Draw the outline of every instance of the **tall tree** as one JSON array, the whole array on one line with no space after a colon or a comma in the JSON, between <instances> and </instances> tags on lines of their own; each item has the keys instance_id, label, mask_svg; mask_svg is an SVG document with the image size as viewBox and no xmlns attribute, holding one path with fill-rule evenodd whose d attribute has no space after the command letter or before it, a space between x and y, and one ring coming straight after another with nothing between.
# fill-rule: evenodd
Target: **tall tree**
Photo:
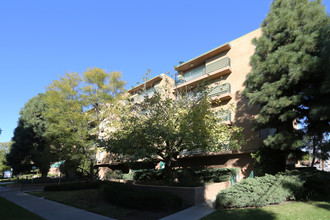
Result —
<instances>
[{"instance_id":1,"label":"tall tree","mask_svg":"<svg viewBox=\"0 0 330 220\"><path fill-rule=\"evenodd\" d=\"M10 142L1 142L0 145L0 172L4 172L6 170L10 170L10 168L7 164L6 159L6 154L8 154L12 143Z\"/></svg>"},{"instance_id":2,"label":"tall tree","mask_svg":"<svg viewBox=\"0 0 330 220\"><path fill-rule=\"evenodd\" d=\"M26 169L31 170L31 162L33 162L40 170L43 178L46 178L50 167L50 164L56 160L55 156L52 152L50 144L45 137L45 133L47 132L48 124L44 117L47 108L45 103L43 99L44 94L38 94L37 96L32 98L27 102L23 108L20 113L20 117L18 125L14 132L13 143L9 153L7 157L8 164L12 166L16 172L23 171Z\"/></svg>"},{"instance_id":3,"label":"tall tree","mask_svg":"<svg viewBox=\"0 0 330 220\"><path fill-rule=\"evenodd\" d=\"M123 91L124 82L120 79L121 75L119 72L112 72L108 73L102 69L96 68L86 70L82 77L77 73L72 73L66 74L66 76L54 81L48 88L46 98L49 108L46 116L50 121L50 127L48 136L53 139L53 144L56 148L62 160L70 161L74 160L79 162L85 159L90 160L90 177L94 178L94 168L95 156L97 148L96 141L99 133L98 128L100 123L106 116L106 109L107 103L111 104L119 98L119 94Z\"/></svg>"},{"instance_id":4,"label":"tall tree","mask_svg":"<svg viewBox=\"0 0 330 220\"><path fill-rule=\"evenodd\" d=\"M271 128L276 128L275 134L264 140L264 145L273 149L282 150L284 154L283 160L290 152L300 148L302 145L302 140L303 132L294 125L304 119L308 118L308 123L316 124L319 122L325 123L325 130L329 129L328 123L330 117L322 115L325 109L329 109L329 86L326 80L329 80L329 16L325 13L325 9L320 1L298 0L275 0L271 6L270 11L261 26L262 32L262 37L253 40L256 48L250 62L252 69L247 76L244 93L249 100L250 104L260 106L260 112L256 120L256 129ZM323 87L322 92L319 88ZM313 117L313 121L309 119ZM328 107L324 108L326 104Z\"/></svg>"},{"instance_id":5,"label":"tall tree","mask_svg":"<svg viewBox=\"0 0 330 220\"><path fill-rule=\"evenodd\" d=\"M108 73L104 70L99 68L92 68L83 73L83 81L84 83L81 89L81 99L83 102L84 108L89 109L88 114L91 127L90 135L94 136L93 148L96 150L98 146L98 140L100 132L100 125L108 116L110 114L109 109L109 105L113 105L117 102L122 99L121 95L122 96L124 89L125 82L121 80L121 72L112 72ZM95 163L96 155L95 151L87 156L90 162L90 173L94 172L93 171L93 164Z\"/></svg>"},{"instance_id":6,"label":"tall tree","mask_svg":"<svg viewBox=\"0 0 330 220\"><path fill-rule=\"evenodd\" d=\"M221 151L222 147L228 145L233 149L239 149L244 142L241 133L241 128L234 126L229 126L221 122L221 119L217 117L211 108L211 103L207 96L207 92L201 92L197 93L193 96L185 94L179 96L175 99L170 97L171 90L164 89L164 95L157 92L150 98L146 96L143 102L139 103L134 103L132 99L114 107L119 114L117 124L114 123L109 126L115 127L103 143L109 152L121 155L126 155L125 159L158 159L166 163L165 169L169 175L179 155L185 150L190 151L198 149L204 152L214 152Z\"/></svg>"}]
</instances>

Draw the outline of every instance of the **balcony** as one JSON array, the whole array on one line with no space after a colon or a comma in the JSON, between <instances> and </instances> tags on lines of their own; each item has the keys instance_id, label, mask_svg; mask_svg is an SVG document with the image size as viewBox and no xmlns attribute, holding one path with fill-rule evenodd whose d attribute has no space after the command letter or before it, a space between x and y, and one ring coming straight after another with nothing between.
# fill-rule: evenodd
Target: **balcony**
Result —
<instances>
[{"instance_id":1,"label":"balcony","mask_svg":"<svg viewBox=\"0 0 330 220\"><path fill-rule=\"evenodd\" d=\"M232 98L231 93L231 87L230 83L224 83L211 88L210 90L209 97L211 97L212 101L221 100L219 101L230 100Z\"/></svg>"},{"instance_id":2,"label":"balcony","mask_svg":"<svg viewBox=\"0 0 330 220\"><path fill-rule=\"evenodd\" d=\"M135 102L140 102L144 100L145 96L149 97L150 99L154 94L155 90L152 86L152 88L150 88L141 92L142 93L137 94L137 93L131 96L131 97L134 101Z\"/></svg>"},{"instance_id":3,"label":"balcony","mask_svg":"<svg viewBox=\"0 0 330 220\"><path fill-rule=\"evenodd\" d=\"M176 89L178 89L188 85L193 86L193 87L197 85L199 81L207 78L210 79L214 79L219 77L220 76L225 75L231 73L231 69L230 67L231 63L229 57L226 57L211 63L205 65L205 64L201 66L187 72L186 72L182 75L180 74L175 82Z\"/></svg>"},{"instance_id":4,"label":"balcony","mask_svg":"<svg viewBox=\"0 0 330 220\"><path fill-rule=\"evenodd\" d=\"M231 147L230 149L229 145L225 145L223 146L222 146L220 151L216 151L218 152L216 153L209 151L203 151L198 148L198 149L187 151L189 150L183 150L179 155L180 157L193 156L210 155L212 155L220 153L220 154L223 153L228 153L228 151L231 151Z\"/></svg>"},{"instance_id":5,"label":"balcony","mask_svg":"<svg viewBox=\"0 0 330 220\"><path fill-rule=\"evenodd\" d=\"M231 112L230 110L226 110L224 111L220 111L216 113L216 117L220 118L221 119L223 123L227 124L231 124Z\"/></svg>"}]
</instances>

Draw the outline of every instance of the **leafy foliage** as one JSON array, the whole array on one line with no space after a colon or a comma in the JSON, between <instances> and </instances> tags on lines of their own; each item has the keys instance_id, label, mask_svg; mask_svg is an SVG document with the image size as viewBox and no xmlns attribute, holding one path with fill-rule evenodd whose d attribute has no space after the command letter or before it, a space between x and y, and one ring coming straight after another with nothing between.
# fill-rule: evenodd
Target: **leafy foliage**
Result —
<instances>
[{"instance_id":1,"label":"leafy foliage","mask_svg":"<svg viewBox=\"0 0 330 220\"><path fill-rule=\"evenodd\" d=\"M6 154L9 153L10 147L12 143L10 142L1 142L0 145L0 172L7 171L5 170L10 170L10 168L6 163Z\"/></svg>"},{"instance_id":2,"label":"leafy foliage","mask_svg":"<svg viewBox=\"0 0 330 220\"><path fill-rule=\"evenodd\" d=\"M180 209L182 206L182 199L179 197L170 193L165 192L153 191L140 190L136 189L130 185L118 183L112 183L112 184L104 186L103 190L103 194L106 200L111 203L122 207L138 209L147 210L171 210Z\"/></svg>"},{"instance_id":3,"label":"leafy foliage","mask_svg":"<svg viewBox=\"0 0 330 220\"><path fill-rule=\"evenodd\" d=\"M74 190L97 189L101 189L104 199L109 203L123 207L130 208L146 210L171 210L180 209L182 206L182 199L175 195L165 192L149 191L138 189L131 185L121 183L101 181L93 181L91 182L85 182L69 183L58 185L49 185L45 186L44 191L70 191Z\"/></svg>"},{"instance_id":4,"label":"leafy foliage","mask_svg":"<svg viewBox=\"0 0 330 220\"><path fill-rule=\"evenodd\" d=\"M97 148L97 140L99 133L99 124L107 116L107 104L112 104L119 98L124 86L125 82L120 79L121 75L119 72L112 72L108 73L101 69L97 68L87 69L82 78L78 73L69 73L62 77L58 80L54 80L47 90L45 99L49 107L46 116L50 123L48 136L56 150L60 160L65 160L67 164L72 164L71 169L76 170L78 166L82 168L83 172L86 172L83 165L83 161L89 160L89 175L93 180L94 174L94 165Z\"/></svg>"},{"instance_id":5,"label":"leafy foliage","mask_svg":"<svg viewBox=\"0 0 330 220\"><path fill-rule=\"evenodd\" d=\"M165 170L167 171L171 170L178 155L184 150L191 150L198 149L213 152L221 151L221 147L228 144L233 149L239 149L242 143L244 143L241 133L241 128L234 126L229 126L221 122L221 119L216 117L211 108L211 103L205 91L198 92L193 97L187 94L178 95L175 99L171 96L171 90L165 87L162 94L156 91L154 95L150 98L146 97L143 102L137 103L132 100L128 100L122 105L115 106L114 113L116 110L119 114L118 119L116 124L110 125L117 128L112 131L103 143L107 151L118 154L128 155L128 159L158 159L166 163Z\"/></svg>"},{"instance_id":6,"label":"leafy foliage","mask_svg":"<svg viewBox=\"0 0 330 220\"><path fill-rule=\"evenodd\" d=\"M19 120L18 125L14 132L13 143L10 150L9 154L7 156L7 163L13 168L16 173L24 171L31 171L31 161L39 168L42 174L43 178L46 178L51 163L56 160L56 156L51 148L50 143L45 136L47 132L49 125L48 121L45 118L45 113L47 110L47 105L44 101L44 94L38 94L37 96L30 99L25 105L19 114L21 115Z\"/></svg>"},{"instance_id":7,"label":"leafy foliage","mask_svg":"<svg viewBox=\"0 0 330 220\"><path fill-rule=\"evenodd\" d=\"M116 179L123 179L123 174L121 170L113 170L108 171L105 175L105 179L107 180Z\"/></svg>"},{"instance_id":8,"label":"leafy foliage","mask_svg":"<svg viewBox=\"0 0 330 220\"><path fill-rule=\"evenodd\" d=\"M197 170L189 169L176 169L172 171L172 182L169 183L168 178L164 170L139 170L132 172L128 174L122 174L119 172L113 171L110 173L112 177L122 178L128 180L133 180L142 183L155 183L175 185L182 186L198 186L202 185L206 183L218 182L222 182L229 181L232 175L236 173L236 168L210 168L208 169Z\"/></svg>"},{"instance_id":9,"label":"leafy foliage","mask_svg":"<svg viewBox=\"0 0 330 220\"><path fill-rule=\"evenodd\" d=\"M96 189L100 187L100 186L105 183L101 181L95 181L91 182L83 182L67 183L59 185L48 185L44 187L44 191L66 191L79 190L92 189Z\"/></svg>"}]
</instances>

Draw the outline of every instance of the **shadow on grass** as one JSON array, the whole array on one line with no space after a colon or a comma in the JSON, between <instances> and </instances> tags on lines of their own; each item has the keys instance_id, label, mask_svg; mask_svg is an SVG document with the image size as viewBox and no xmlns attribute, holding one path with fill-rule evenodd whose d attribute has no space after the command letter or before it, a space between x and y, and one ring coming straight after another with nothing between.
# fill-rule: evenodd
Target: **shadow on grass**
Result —
<instances>
[{"instance_id":1,"label":"shadow on grass","mask_svg":"<svg viewBox=\"0 0 330 220\"><path fill-rule=\"evenodd\" d=\"M276 219L276 215L272 212L263 210L258 208L250 208L246 209L241 209L223 210L221 209L202 219L205 220L219 219L234 220L250 220L248 219L255 220L259 219L262 220L266 219L269 220Z\"/></svg>"},{"instance_id":2,"label":"shadow on grass","mask_svg":"<svg viewBox=\"0 0 330 220\"><path fill-rule=\"evenodd\" d=\"M330 202L319 202L316 204L313 205L320 208L322 208L329 211L330 209Z\"/></svg>"}]
</instances>

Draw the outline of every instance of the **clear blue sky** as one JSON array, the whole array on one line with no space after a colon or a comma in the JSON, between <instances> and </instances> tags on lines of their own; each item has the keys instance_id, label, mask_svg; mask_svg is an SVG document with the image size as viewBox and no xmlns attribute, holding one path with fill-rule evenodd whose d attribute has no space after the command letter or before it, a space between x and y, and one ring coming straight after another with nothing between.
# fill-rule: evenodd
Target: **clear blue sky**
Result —
<instances>
[{"instance_id":1,"label":"clear blue sky","mask_svg":"<svg viewBox=\"0 0 330 220\"><path fill-rule=\"evenodd\" d=\"M271 0L252 0L246 1L238 0L222 1L218 0L188 1L173 0L127 1L98 0L88 1L79 0L29 1L24 0L18 1L0 1L0 74L1 78L0 87L1 106L0 111L0 127L3 131L0 137L0 142L11 141L19 116L19 111L29 99L44 91L49 84L59 76L63 76L67 72L77 72L81 73L90 67L98 67L111 71L121 71L128 88L140 81L147 69L152 70L151 75L154 76L168 71L174 74L173 67L180 61L186 61L258 28L269 11ZM329 14L330 0L324 0L323 2Z\"/></svg>"}]
</instances>

